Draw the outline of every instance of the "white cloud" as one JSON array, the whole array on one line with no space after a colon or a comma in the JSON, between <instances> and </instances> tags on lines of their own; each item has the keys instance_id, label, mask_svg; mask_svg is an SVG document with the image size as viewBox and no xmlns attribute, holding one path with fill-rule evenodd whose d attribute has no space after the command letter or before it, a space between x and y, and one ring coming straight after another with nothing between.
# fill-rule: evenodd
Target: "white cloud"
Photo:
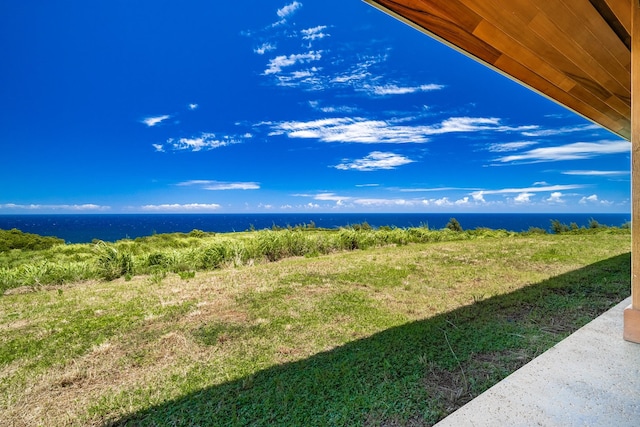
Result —
<instances>
[{"instance_id":1,"label":"white cloud","mask_svg":"<svg viewBox=\"0 0 640 427\"><path fill-rule=\"evenodd\" d=\"M188 109L191 110L196 110L199 106L199 105L195 103L192 103L188 104Z\"/></svg>"},{"instance_id":2,"label":"white cloud","mask_svg":"<svg viewBox=\"0 0 640 427\"><path fill-rule=\"evenodd\" d=\"M260 189L260 184L256 182L223 182L212 180L191 180L189 181L181 182L176 185L181 186L198 186L205 190L215 191L230 190L255 190Z\"/></svg>"},{"instance_id":3,"label":"white cloud","mask_svg":"<svg viewBox=\"0 0 640 427\"><path fill-rule=\"evenodd\" d=\"M281 55L274 58L269 61L267 69L263 73L264 75L268 75L281 73L283 68L293 66L297 64L309 63L313 61L319 61L322 57L322 51L311 51L301 54Z\"/></svg>"},{"instance_id":4,"label":"white cloud","mask_svg":"<svg viewBox=\"0 0 640 427\"><path fill-rule=\"evenodd\" d=\"M414 204L414 202L408 201L404 199L395 199L373 198L360 198L353 201L354 204L362 206L409 206Z\"/></svg>"},{"instance_id":5,"label":"white cloud","mask_svg":"<svg viewBox=\"0 0 640 427\"><path fill-rule=\"evenodd\" d=\"M481 198L483 199L485 195L500 194L517 194L517 193L534 195L531 193L546 192L554 192L572 190L582 188L584 187L581 185L549 185L547 186L537 186L521 188L509 188L494 190L482 190L471 193L472 197L480 199Z\"/></svg>"},{"instance_id":6,"label":"white cloud","mask_svg":"<svg viewBox=\"0 0 640 427\"><path fill-rule=\"evenodd\" d=\"M272 135L285 134L290 138L317 139L326 142L385 143L423 143L428 141L420 127L402 126L397 126L381 120L368 120L360 118L329 118L306 122L286 122L275 125Z\"/></svg>"},{"instance_id":7,"label":"white cloud","mask_svg":"<svg viewBox=\"0 0 640 427\"><path fill-rule=\"evenodd\" d=\"M345 196L341 196L337 195L334 193L321 193L314 196L315 201L316 200L321 201L330 201L341 202L345 200L350 200L351 198L352 197Z\"/></svg>"},{"instance_id":8,"label":"white cloud","mask_svg":"<svg viewBox=\"0 0 640 427\"><path fill-rule=\"evenodd\" d=\"M553 129L543 129L532 131L523 132L523 135L531 137L535 137L550 136L560 135L570 133L586 131L593 130L598 130L603 129L599 126L594 124L587 124L585 125L569 126Z\"/></svg>"},{"instance_id":9,"label":"white cloud","mask_svg":"<svg viewBox=\"0 0 640 427\"><path fill-rule=\"evenodd\" d=\"M316 90L314 91L322 90L324 87L321 77L318 76L320 69L315 67L311 67L307 69L295 71L288 73L281 73L276 76L278 85L285 87L298 87L305 86L310 90Z\"/></svg>"},{"instance_id":10,"label":"white cloud","mask_svg":"<svg viewBox=\"0 0 640 427\"><path fill-rule=\"evenodd\" d=\"M497 118L458 117L453 117L443 121L441 124L432 127L432 134L438 134L460 132L475 132L482 131L505 132L519 132L538 127L529 125L514 127L506 126L501 124L501 119Z\"/></svg>"},{"instance_id":11,"label":"white cloud","mask_svg":"<svg viewBox=\"0 0 640 427\"><path fill-rule=\"evenodd\" d=\"M295 1L277 10L277 16L282 19L286 19L287 18L293 14L300 8L302 7L302 3L298 2L299 1Z\"/></svg>"},{"instance_id":12,"label":"white cloud","mask_svg":"<svg viewBox=\"0 0 640 427\"><path fill-rule=\"evenodd\" d=\"M584 198L583 196L579 202L580 204L593 203L597 203L598 201L598 196L595 194L593 194L593 195L585 197Z\"/></svg>"},{"instance_id":13,"label":"white cloud","mask_svg":"<svg viewBox=\"0 0 640 427\"><path fill-rule=\"evenodd\" d=\"M501 143L490 144L487 149L492 152L506 152L515 151L537 144L537 142L531 141L523 141L519 142Z\"/></svg>"},{"instance_id":14,"label":"white cloud","mask_svg":"<svg viewBox=\"0 0 640 427\"><path fill-rule=\"evenodd\" d=\"M565 171L561 173L567 175L588 176L610 176L625 175L629 175L631 171L609 171L587 170L573 170L569 171Z\"/></svg>"},{"instance_id":15,"label":"white cloud","mask_svg":"<svg viewBox=\"0 0 640 427\"><path fill-rule=\"evenodd\" d=\"M39 210L55 210L78 211L103 211L111 209L111 206L106 206L94 204L17 204L10 203L6 204L0 204L0 209L9 209L38 211Z\"/></svg>"},{"instance_id":16,"label":"white cloud","mask_svg":"<svg viewBox=\"0 0 640 427\"><path fill-rule=\"evenodd\" d=\"M344 161L340 164L335 166L336 169L345 170L372 171L383 169L394 169L400 166L414 162L415 161L404 156L389 152L374 151L362 159L358 159L351 161Z\"/></svg>"},{"instance_id":17,"label":"white cloud","mask_svg":"<svg viewBox=\"0 0 640 427\"><path fill-rule=\"evenodd\" d=\"M169 115L163 115L161 116L148 117L142 120L142 124L143 123L150 127L156 126L158 124L172 117Z\"/></svg>"},{"instance_id":18,"label":"white cloud","mask_svg":"<svg viewBox=\"0 0 640 427\"><path fill-rule=\"evenodd\" d=\"M610 206L614 204L613 202L606 200L600 200L598 196L594 193L593 195L581 198L582 199L578 202L581 204L597 204L605 206Z\"/></svg>"},{"instance_id":19,"label":"white cloud","mask_svg":"<svg viewBox=\"0 0 640 427\"><path fill-rule=\"evenodd\" d=\"M194 152L205 150L209 150L243 142L240 138L236 137L225 136L221 138L216 137L216 135L212 133L203 133L197 137L173 139L173 138L168 139L165 145L175 150L186 150ZM157 151L165 151L157 149L158 144L153 144Z\"/></svg>"},{"instance_id":20,"label":"white cloud","mask_svg":"<svg viewBox=\"0 0 640 427\"><path fill-rule=\"evenodd\" d=\"M152 144L152 145L158 153L159 152L165 152L164 147L162 144Z\"/></svg>"},{"instance_id":21,"label":"white cloud","mask_svg":"<svg viewBox=\"0 0 640 427\"><path fill-rule=\"evenodd\" d=\"M474 201L482 203L486 203L486 201L484 198L484 193L483 191L479 191L472 194L472 199L473 197Z\"/></svg>"},{"instance_id":22,"label":"white cloud","mask_svg":"<svg viewBox=\"0 0 640 427\"><path fill-rule=\"evenodd\" d=\"M595 142L578 142L560 146L537 148L521 154L502 157L496 160L502 163L519 162L528 162L532 163L539 162L547 162L567 160L579 160L592 158L600 155L626 153L630 152L630 145L627 141L607 140Z\"/></svg>"},{"instance_id":23,"label":"white cloud","mask_svg":"<svg viewBox=\"0 0 640 427\"><path fill-rule=\"evenodd\" d=\"M272 51L276 49L276 45L275 45L271 43L267 42L254 49L254 52L260 55L264 55L267 52Z\"/></svg>"},{"instance_id":24,"label":"white cloud","mask_svg":"<svg viewBox=\"0 0 640 427\"><path fill-rule=\"evenodd\" d=\"M432 188L402 188L397 191L404 192L440 192L444 191L471 190L476 190L472 188L445 187L436 187Z\"/></svg>"},{"instance_id":25,"label":"white cloud","mask_svg":"<svg viewBox=\"0 0 640 427\"><path fill-rule=\"evenodd\" d=\"M563 195L561 192L553 192L548 199L546 199L547 202L554 203L563 203L566 202L562 199Z\"/></svg>"},{"instance_id":26,"label":"white cloud","mask_svg":"<svg viewBox=\"0 0 640 427\"><path fill-rule=\"evenodd\" d=\"M403 87L395 85L389 84L391 85L377 86L365 86L365 88L374 94L379 96L394 95L413 94L411 93L423 92L439 90L445 87L437 84L431 84L416 86L407 86Z\"/></svg>"},{"instance_id":27,"label":"white cloud","mask_svg":"<svg viewBox=\"0 0 640 427\"><path fill-rule=\"evenodd\" d=\"M530 198L535 195L534 194L529 192L524 192L517 195L514 199L515 202L521 204L525 204L530 202Z\"/></svg>"},{"instance_id":28,"label":"white cloud","mask_svg":"<svg viewBox=\"0 0 640 427\"><path fill-rule=\"evenodd\" d=\"M443 198L435 200L432 203L436 205L437 206L451 206L452 204L448 198L449 197L443 197Z\"/></svg>"},{"instance_id":29,"label":"white cloud","mask_svg":"<svg viewBox=\"0 0 640 427\"><path fill-rule=\"evenodd\" d=\"M303 40L308 40L313 41L325 38L330 36L323 31L328 27L324 26L317 26L315 27L301 30Z\"/></svg>"},{"instance_id":30,"label":"white cloud","mask_svg":"<svg viewBox=\"0 0 640 427\"><path fill-rule=\"evenodd\" d=\"M216 204L208 204L192 203L190 204L171 204L149 205L145 205L141 207L142 210L149 211L208 211L220 209L220 205Z\"/></svg>"},{"instance_id":31,"label":"white cloud","mask_svg":"<svg viewBox=\"0 0 640 427\"><path fill-rule=\"evenodd\" d=\"M319 101L313 100L308 102L310 107L315 110L325 113L336 113L347 114L357 112L358 108L351 106L321 106Z\"/></svg>"},{"instance_id":32,"label":"white cloud","mask_svg":"<svg viewBox=\"0 0 640 427\"><path fill-rule=\"evenodd\" d=\"M371 77L372 74L369 69L387 60L387 55L378 55L376 56L366 56L358 58L356 63L350 66L350 68L344 72L338 73L330 79L330 83L338 85L352 85L358 83ZM368 84L363 87L370 87Z\"/></svg>"},{"instance_id":33,"label":"white cloud","mask_svg":"<svg viewBox=\"0 0 640 427\"><path fill-rule=\"evenodd\" d=\"M436 125L417 125L413 126L396 124L397 121L371 120L359 117L350 118L349 117L320 119L306 122L298 122L294 121L272 124L273 130L270 136L284 134L291 138L317 139L324 142L382 143L424 143L428 141L427 135L434 135L458 132L472 132L487 131L500 132L517 131L530 126L516 127L502 126L498 118L480 118L458 117L449 118Z\"/></svg>"}]
</instances>

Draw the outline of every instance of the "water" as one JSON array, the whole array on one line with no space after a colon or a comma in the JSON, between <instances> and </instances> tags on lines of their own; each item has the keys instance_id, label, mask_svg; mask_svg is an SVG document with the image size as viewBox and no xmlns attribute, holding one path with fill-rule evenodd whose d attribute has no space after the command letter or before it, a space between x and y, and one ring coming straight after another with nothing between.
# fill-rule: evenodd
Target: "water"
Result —
<instances>
[{"instance_id":1,"label":"water","mask_svg":"<svg viewBox=\"0 0 640 427\"><path fill-rule=\"evenodd\" d=\"M9 229L16 228L26 232L59 237L70 243L85 243L97 239L109 241L147 236L158 233L187 232L196 229L212 232L223 232L244 231L252 228L259 229L270 228L274 225L281 227L292 226L314 222L317 227L332 228L365 222L374 227L391 226L402 228L427 225L432 229L439 229L445 227L450 218L455 217L464 229L473 229L479 227L502 229L519 232L534 227L550 230L551 219L567 224L574 222L580 226L588 226L590 220L594 219L603 225L620 226L631 220L630 213L602 214L472 214L468 213L440 214L431 213L423 214L317 214L310 214L101 214L57 215L0 215L0 229Z\"/></svg>"}]
</instances>

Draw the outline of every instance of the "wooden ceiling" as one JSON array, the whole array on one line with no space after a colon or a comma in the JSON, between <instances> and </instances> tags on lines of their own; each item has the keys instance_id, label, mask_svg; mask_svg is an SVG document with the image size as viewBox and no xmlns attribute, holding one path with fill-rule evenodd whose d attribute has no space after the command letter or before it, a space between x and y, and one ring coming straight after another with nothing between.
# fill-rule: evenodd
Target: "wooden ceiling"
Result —
<instances>
[{"instance_id":1,"label":"wooden ceiling","mask_svg":"<svg viewBox=\"0 0 640 427\"><path fill-rule=\"evenodd\" d=\"M631 0L364 0L371 4L482 62L625 138L630 141L631 129Z\"/></svg>"}]
</instances>

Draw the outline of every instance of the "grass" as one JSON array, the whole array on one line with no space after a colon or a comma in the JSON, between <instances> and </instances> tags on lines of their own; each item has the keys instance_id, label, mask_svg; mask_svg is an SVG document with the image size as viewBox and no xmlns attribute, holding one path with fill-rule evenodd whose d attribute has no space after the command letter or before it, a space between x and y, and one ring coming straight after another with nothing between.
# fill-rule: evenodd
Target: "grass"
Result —
<instances>
[{"instance_id":1,"label":"grass","mask_svg":"<svg viewBox=\"0 0 640 427\"><path fill-rule=\"evenodd\" d=\"M389 244L376 234L355 235L350 231L329 233L339 241L369 249L343 252L340 246L325 252L306 245L323 232L295 235L288 229L269 234L240 233L234 236L216 236L230 243L223 247L205 237L209 270L195 269L183 259L202 260L203 252L175 242L203 237L183 236L162 248L172 237L158 237L145 248L131 241L116 246L115 260L123 250L132 256L123 263L135 273L108 281L96 279L57 284L9 288L0 299L0 417L6 425L24 426L97 425L369 425L374 426L431 425L630 294L630 234L609 231L557 234L496 233L479 238L451 233L427 243L410 243L408 232L401 235L407 242ZM249 261L250 247L274 248L277 240L286 240L297 253L264 252L278 262ZM185 268L173 268L180 257ZM412 233L433 233L423 229Z\"/></svg>"}]
</instances>

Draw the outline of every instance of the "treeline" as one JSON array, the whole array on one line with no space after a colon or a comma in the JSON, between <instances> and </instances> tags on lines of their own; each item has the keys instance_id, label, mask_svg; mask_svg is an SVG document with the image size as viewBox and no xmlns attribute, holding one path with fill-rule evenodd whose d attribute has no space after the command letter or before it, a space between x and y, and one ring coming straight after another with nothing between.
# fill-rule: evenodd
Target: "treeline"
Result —
<instances>
[{"instance_id":1,"label":"treeline","mask_svg":"<svg viewBox=\"0 0 640 427\"><path fill-rule=\"evenodd\" d=\"M0 229L0 252L7 251L14 249L33 250L39 250L48 249L56 245L65 244L64 240L56 237L43 236L30 233L25 233L15 228L10 230L4 230Z\"/></svg>"},{"instance_id":2,"label":"treeline","mask_svg":"<svg viewBox=\"0 0 640 427\"><path fill-rule=\"evenodd\" d=\"M551 229L553 233L558 234L566 233L571 232L584 232L589 230L608 229L616 230L617 229L630 229L632 223L628 222L619 227L610 227L606 225L599 223L596 219L590 219L587 227L583 226L582 227L578 226L576 222L572 222L568 225L557 220L551 220Z\"/></svg>"}]
</instances>

